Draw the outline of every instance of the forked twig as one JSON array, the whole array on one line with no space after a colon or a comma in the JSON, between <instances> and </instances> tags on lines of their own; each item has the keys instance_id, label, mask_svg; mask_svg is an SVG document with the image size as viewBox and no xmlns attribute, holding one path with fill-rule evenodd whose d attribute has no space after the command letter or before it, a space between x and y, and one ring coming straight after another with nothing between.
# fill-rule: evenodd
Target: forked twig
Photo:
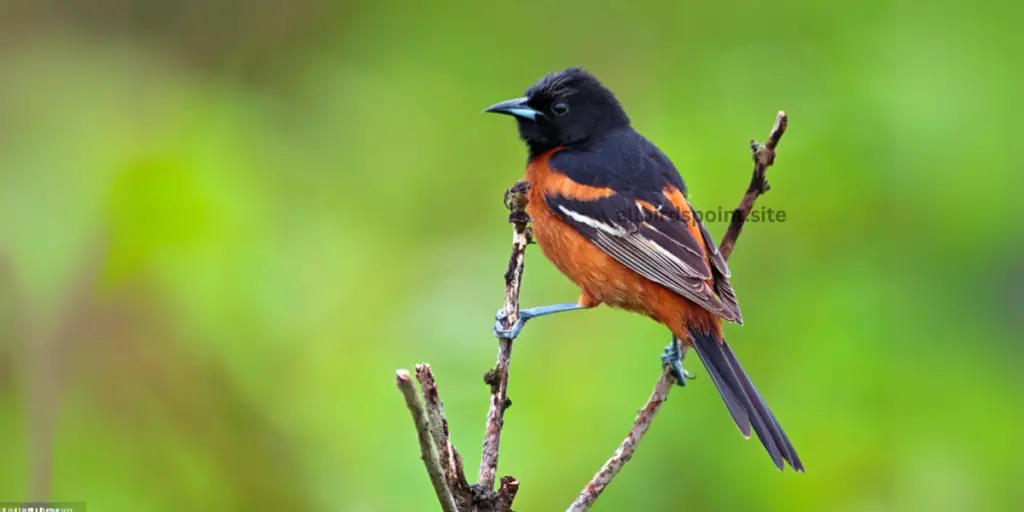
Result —
<instances>
[{"instance_id":1,"label":"forked twig","mask_svg":"<svg viewBox=\"0 0 1024 512\"><path fill-rule=\"evenodd\" d=\"M405 370L398 370L396 377L396 383L405 398L406 404L412 415L417 432L421 451L421 456L442 509L445 512L458 512L452 495L444 479L444 472L434 447L431 443L431 431L428 419L423 407L419 400L410 373Z\"/></svg>"},{"instance_id":2,"label":"forked twig","mask_svg":"<svg viewBox=\"0 0 1024 512\"><path fill-rule=\"evenodd\" d=\"M421 388L430 430L447 485L460 509L468 509L473 503L473 494L465 476L462 458L450 439L450 433L448 424L443 408L436 382L429 365L425 364L417 364L415 368L416 378Z\"/></svg>"}]
</instances>

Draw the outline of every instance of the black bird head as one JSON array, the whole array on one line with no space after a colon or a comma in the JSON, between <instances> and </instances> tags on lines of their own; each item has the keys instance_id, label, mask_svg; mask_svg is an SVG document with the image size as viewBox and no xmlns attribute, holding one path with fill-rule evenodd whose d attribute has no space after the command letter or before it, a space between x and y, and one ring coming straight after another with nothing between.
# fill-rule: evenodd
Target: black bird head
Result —
<instances>
[{"instance_id":1,"label":"black bird head","mask_svg":"<svg viewBox=\"0 0 1024 512\"><path fill-rule=\"evenodd\" d=\"M615 96L587 71L577 67L551 73L543 77L527 90L524 97L506 101L490 106L484 111L514 116L518 123L520 135L530 148L531 157L560 146L575 146L583 144L595 137L629 126L630 121Z\"/></svg>"}]
</instances>

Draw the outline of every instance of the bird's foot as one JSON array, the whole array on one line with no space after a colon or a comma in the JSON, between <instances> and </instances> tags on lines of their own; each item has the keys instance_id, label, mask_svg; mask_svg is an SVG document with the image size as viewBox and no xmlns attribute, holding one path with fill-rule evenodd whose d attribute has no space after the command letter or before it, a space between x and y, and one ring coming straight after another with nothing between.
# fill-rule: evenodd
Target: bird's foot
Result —
<instances>
[{"instance_id":1,"label":"bird's foot","mask_svg":"<svg viewBox=\"0 0 1024 512\"><path fill-rule=\"evenodd\" d=\"M683 354L679 347L677 340L673 338L672 342L665 348L665 352L661 357L662 365L668 367L679 386L685 386L685 381L695 377L685 370L682 365Z\"/></svg>"},{"instance_id":2,"label":"bird's foot","mask_svg":"<svg viewBox=\"0 0 1024 512\"><path fill-rule=\"evenodd\" d=\"M509 328L505 330L504 326L508 317L508 313L503 309L499 310L496 315L496 321L493 329L493 333L496 337L503 338L514 339L520 332L523 326L529 319L549 315L566 311L581 309L585 307L577 303L565 303L520 310L517 321Z\"/></svg>"},{"instance_id":3,"label":"bird's foot","mask_svg":"<svg viewBox=\"0 0 1024 512\"><path fill-rule=\"evenodd\" d=\"M518 336L526 322L530 317L527 312L521 311L517 320L509 329L504 328L509 314L504 308L498 310L495 316L496 320L492 331L495 337L500 338L506 338L512 340Z\"/></svg>"}]
</instances>

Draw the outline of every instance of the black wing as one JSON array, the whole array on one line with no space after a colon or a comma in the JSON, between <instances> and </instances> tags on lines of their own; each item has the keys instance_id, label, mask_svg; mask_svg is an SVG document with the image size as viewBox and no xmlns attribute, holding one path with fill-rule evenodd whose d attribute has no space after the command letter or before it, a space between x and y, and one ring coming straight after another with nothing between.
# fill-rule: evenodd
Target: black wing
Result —
<instances>
[{"instance_id":1,"label":"black wing","mask_svg":"<svg viewBox=\"0 0 1024 512\"><path fill-rule=\"evenodd\" d=\"M546 201L549 208L571 226L602 250L637 273L674 291L727 320L741 323L742 319L735 296L728 281L728 270L723 259L701 224L700 229L710 256L690 232L689 224L701 222L692 216L688 203L683 213L663 194L660 201L654 195L644 194L645 199L635 199L620 192L607 197L595 200L577 200L561 196L547 196Z\"/></svg>"}]
</instances>

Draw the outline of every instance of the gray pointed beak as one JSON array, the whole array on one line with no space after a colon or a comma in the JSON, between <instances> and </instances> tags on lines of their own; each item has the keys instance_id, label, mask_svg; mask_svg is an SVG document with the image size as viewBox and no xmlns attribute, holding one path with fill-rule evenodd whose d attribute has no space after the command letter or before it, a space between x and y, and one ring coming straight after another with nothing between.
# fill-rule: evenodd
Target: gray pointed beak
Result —
<instances>
[{"instance_id":1,"label":"gray pointed beak","mask_svg":"<svg viewBox=\"0 0 1024 512\"><path fill-rule=\"evenodd\" d=\"M504 114L529 120L536 120L537 118L544 117L542 113L534 109L527 104L528 98L518 98L505 101L495 104L485 109L484 112Z\"/></svg>"}]
</instances>

